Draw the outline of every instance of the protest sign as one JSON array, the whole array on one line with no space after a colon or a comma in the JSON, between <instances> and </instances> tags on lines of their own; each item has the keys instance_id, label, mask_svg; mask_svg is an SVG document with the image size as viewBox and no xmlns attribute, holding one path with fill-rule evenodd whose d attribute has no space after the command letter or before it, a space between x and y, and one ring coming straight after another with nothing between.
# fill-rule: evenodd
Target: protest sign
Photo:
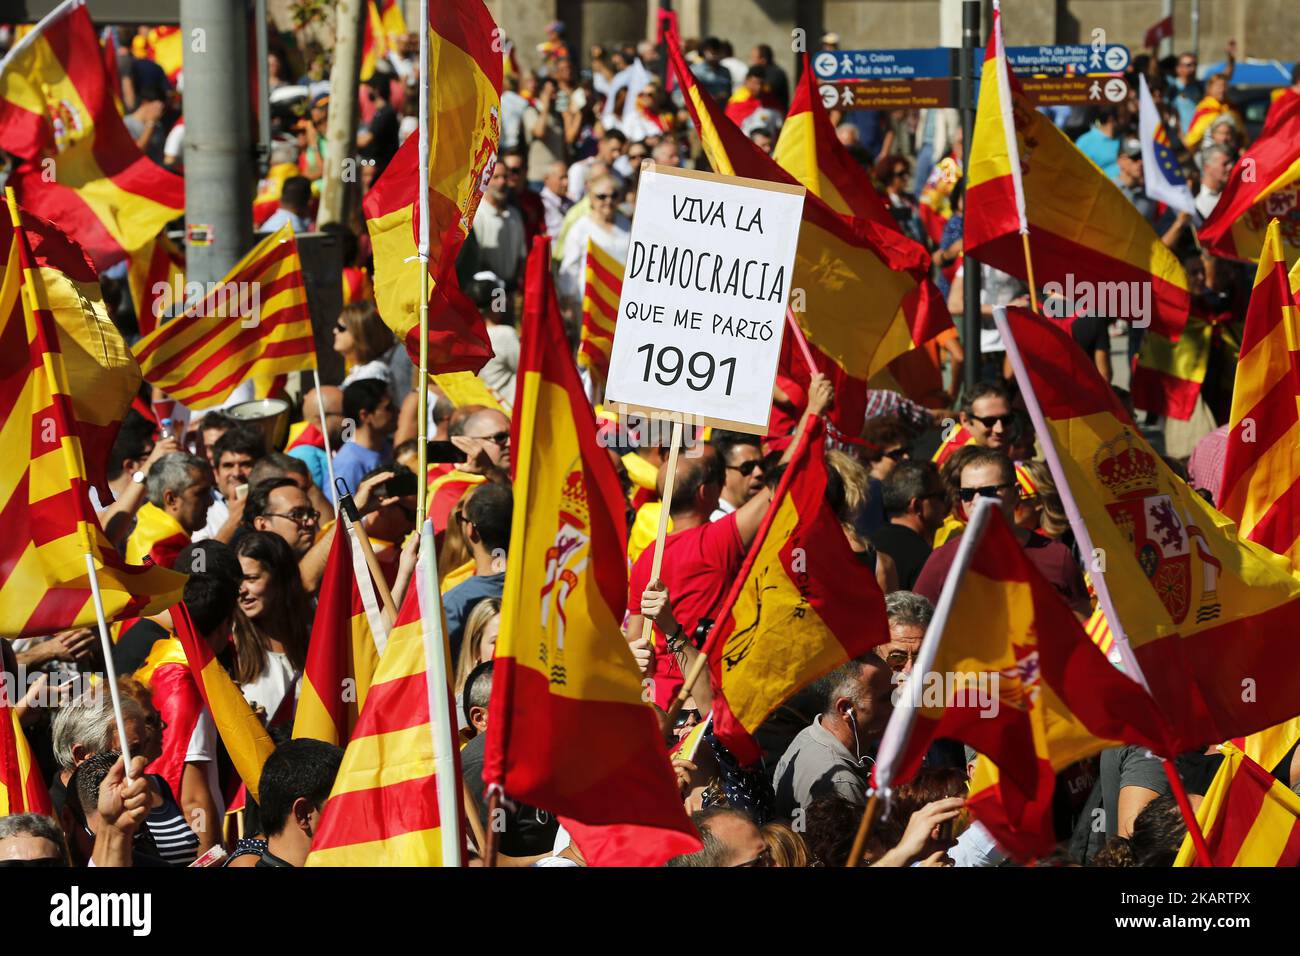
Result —
<instances>
[{"instance_id":1,"label":"protest sign","mask_svg":"<svg viewBox=\"0 0 1300 956\"><path fill-rule=\"evenodd\" d=\"M805 192L804 187L645 164L639 184L637 205L612 348L606 402L625 412L661 417L689 416L696 422L764 435L767 429Z\"/></svg>"}]
</instances>

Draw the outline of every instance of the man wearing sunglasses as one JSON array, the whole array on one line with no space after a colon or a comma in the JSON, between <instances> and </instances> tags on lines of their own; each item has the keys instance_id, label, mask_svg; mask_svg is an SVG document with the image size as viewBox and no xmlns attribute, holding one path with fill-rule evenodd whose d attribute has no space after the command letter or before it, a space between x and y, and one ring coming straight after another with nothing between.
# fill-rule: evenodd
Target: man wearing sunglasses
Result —
<instances>
[{"instance_id":1,"label":"man wearing sunglasses","mask_svg":"<svg viewBox=\"0 0 1300 956\"><path fill-rule=\"evenodd\" d=\"M960 413L961 424L971 433L974 443L985 447L1005 450L1009 442L1013 421L1010 396L1004 387L996 383L982 382L975 386Z\"/></svg>"},{"instance_id":2,"label":"man wearing sunglasses","mask_svg":"<svg viewBox=\"0 0 1300 956\"><path fill-rule=\"evenodd\" d=\"M1005 518L1030 561L1057 590L1080 619L1086 620L1092 608L1080 569L1066 544L1015 526L1015 511L1020 497L1013 464L1006 454L998 449L988 448L973 454L962 469L960 476L960 497L967 521L973 512L976 497L991 497L996 499ZM917 580L914 590L936 603L959 546L960 537L953 537L931 554Z\"/></svg>"},{"instance_id":3,"label":"man wearing sunglasses","mask_svg":"<svg viewBox=\"0 0 1300 956\"><path fill-rule=\"evenodd\" d=\"M733 432L715 430L711 442L723 464L724 470L723 484L717 507L710 516L710 521L716 521L742 506L762 489L764 473L761 464L762 454L758 436Z\"/></svg>"},{"instance_id":4,"label":"man wearing sunglasses","mask_svg":"<svg viewBox=\"0 0 1300 956\"><path fill-rule=\"evenodd\" d=\"M899 463L883 483L882 500L887 522L872 534L871 539L877 550L894 559L899 579L899 587L906 591L913 588L931 552L935 533L943 523L948 511L945 491L937 469L933 462L921 460L907 460Z\"/></svg>"}]
</instances>

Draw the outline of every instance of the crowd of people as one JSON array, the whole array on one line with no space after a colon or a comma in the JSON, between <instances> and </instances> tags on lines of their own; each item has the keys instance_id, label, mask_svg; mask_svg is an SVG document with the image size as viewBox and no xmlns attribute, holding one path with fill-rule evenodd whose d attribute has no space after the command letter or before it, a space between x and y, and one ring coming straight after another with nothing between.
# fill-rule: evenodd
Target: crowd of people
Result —
<instances>
[{"instance_id":1,"label":"crowd of people","mask_svg":"<svg viewBox=\"0 0 1300 956\"><path fill-rule=\"evenodd\" d=\"M93 500L108 539L132 563L154 563L187 573L184 600L195 626L279 744L261 773L258 801L243 793L166 614L121 623L112 646L133 767L126 775L113 708L102 688L48 702L34 691L105 671L97 635L87 628L3 642L14 667L49 673L16 707L53 801L54 818L24 813L0 819L0 860L36 865L187 866L223 845L228 866L302 866L343 753L337 746L290 736L327 555L339 527L339 487L347 487L398 605L411 581L416 553L418 373L374 307L365 222L345 225L344 301L332 342L347 371L342 381L292 395L296 418L284 441L219 409L194 413L180 435L152 411L149 387L123 423L106 465L113 500ZM671 724L665 717L765 518L800 424L833 410L837 397L825 376L779 384L774 400L790 427L763 437L714 429L677 462L671 501L661 501L670 451L659 444L610 447L627 499L629 591L624 631L636 664L649 679L684 805L704 845L670 866L845 866L867 798L869 770L899 684L910 677L974 500L994 497L1029 559L1084 622L1094 609L1082 558L991 320L993 306L1027 302L1026 286L984 265L977 386L962 387L967 352L955 328L927 346L945 386L924 396L872 389L864 428L829 451L830 500L855 555L885 591L890 642L843 664L788 699L757 733L764 757L744 767L711 734L707 672ZM459 404L430 384L428 438L453 445L462 461L433 465L428 480L468 791L484 815L483 753L514 506L510 473L525 259L535 236L550 237L559 302L575 349L581 328L588 242L625 261L642 160L706 170L709 165L655 43L594 45L581 60L554 22L531 70L508 69L501 104L501 150L456 269L463 290L481 310L495 354L479 374L484 400ZM1199 251L1193 218L1146 199L1134 81L1129 100L1100 108L1048 108L1047 113L1123 191L1188 268L1194 312L1218 329L1200 413L1189 425L1147 414L1144 424L1176 469L1213 502L1231 393L1235 346L1252 284L1247 268ZM962 316L962 134L955 110L833 111L838 136L906 234L927 247L954 318ZM1060 775L1055 809L1062 864L1170 866L1186 833L1158 759L1135 746L1082 761ZM860 862L883 866L999 866L1008 856L962 808L975 752L953 741L938 741L915 778L896 789L891 814L873 829ZM324 51L273 46L269 67L275 141L257 207L259 229L313 230L331 105ZM1251 131L1232 101L1231 67L1202 80L1195 53L1135 60L1178 144L1199 214L1211 212ZM771 154L790 103L792 80L764 44L742 59L727 40L708 36L685 44L696 82L761 149ZM414 130L419 44L412 33L393 48L359 90L363 194ZM126 45L118 61L128 129L144 153L168 169L182 166L181 93L155 63ZM511 803L499 848L503 865L581 865L582 850L547 811ZM1138 355L1142 333L1106 315L1073 318L1070 333L1110 381L1114 338L1128 337L1128 358ZM121 269L101 278L113 317L129 340L139 333ZM1210 749L1177 761L1189 794L1203 794L1221 757ZM665 506L671 521L658 581L651 579L653 525ZM971 442L930 460L958 424ZM1289 786L1300 784L1300 764L1289 754L1277 772Z\"/></svg>"}]
</instances>

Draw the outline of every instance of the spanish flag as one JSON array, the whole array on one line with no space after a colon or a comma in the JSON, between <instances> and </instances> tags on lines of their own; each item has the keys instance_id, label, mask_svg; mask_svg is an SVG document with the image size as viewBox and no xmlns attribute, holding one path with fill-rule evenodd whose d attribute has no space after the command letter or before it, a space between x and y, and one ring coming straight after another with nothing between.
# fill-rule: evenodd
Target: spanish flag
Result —
<instances>
[{"instance_id":1,"label":"spanish flag","mask_svg":"<svg viewBox=\"0 0 1300 956\"><path fill-rule=\"evenodd\" d=\"M249 704L238 687L216 659L204 636L196 632L187 607L183 602L172 606L171 613L175 635L185 653L191 674L215 724L236 771L253 797L257 800L262 766L276 747L262 722Z\"/></svg>"},{"instance_id":2,"label":"spanish flag","mask_svg":"<svg viewBox=\"0 0 1300 956\"><path fill-rule=\"evenodd\" d=\"M127 280L140 334L144 336L153 332L165 318L172 318L166 314L171 290L184 286L184 252L164 234L159 235L129 256Z\"/></svg>"},{"instance_id":3,"label":"spanish flag","mask_svg":"<svg viewBox=\"0 0 1300 956\"><path fill-rule=\"evenodd\" d=\"M183 64L183 35L179 26L173 25L162 25L150 29L146 35L143 56L156 62L163 70L172 84L176 84L181 75Z\"/></svg>"},{"instance_id":4,"label":"spanish flag","mask_svg":"<svg viewBox=\"0 0 1300 956\"><path fill-rule=\"evenodd\" d=\"M509 797L557 814L591 865L661 865L671 857L699 849L700 844L684 812L653 712L642 700L642 678L620 629L627 595L623 495L607 451L598 444L594 419L569 351L550 274L548 241L539 237L528 260L520 367L515 509L495 665L483 773L484 783L499 785Z\"/></svg>"},{"instance_id":5,"label":"spanish flag","mask_svg":"<svg viewBox=\"0 0 1300 956\"><path fill-rule=\"evenodd\" d=\"M1300 260L1300 97L1292 96L1269 113L1269 123L1255 142L1238 160L1216 206L1199 231L1201 243L1209 253L1241 260L1258 260L1263 252L1267 227L1274 218L1280 218L1280 236L1286 261L1293 264Z\"/></svg>"},{"instance_id":6,"label":"spanish flag","mask_svg":"<svg viewBox=\"0 0 1300 956\"><path fill-rule=\"evenodd\" d=\"M1247 313L1235 379L1219 510L1237 523L1240 535L1290 559L1294 567L1300 560L1300 367L1300 309L1294 300L1284 262L1280 225L1275 218L1268 228Z\"/></svg>"},{"instance_id":7,"label":"spanish flag","mask_svg":"<svg viewBox=\"0 0 1300 956\"><path fill-rule=\"evenodd\" d=\"M254 247L218 285L211 287L205 297L189 303L180 317L159 327L132 347L146 380L166 391L169 396L195 409L211 408L225 401L235 388L251 377L258 384L258 397L264 397L276 375L316 368L316 353L297 245L289 223ZM174 288L162 299L179 306Z\"/></svg>"},{"instance_id":8,"label":"spanish flag","mask_svg":"<svg viewBox=\"0 0 1300 956\"><path fill-rule=\"evenodd\" d=\"M16 681L0 680L0 818L9 814L28 813L53 814L50 798L39 768L34 759L15 707L17 701L8 697L12 689L16 692ZM18 670L16 657L8 641L0 640L0 657L5 675L16 675Z\"/></svg>"},{"instance_id":9,"label":"spanish flag","mask_svg":"<svg viewBox=\"0 0 1300 956\"><path fill-rule=\"evenodd\" d=\"M903 686L873 767L873 786L886 791L912 778L934 739L957 739L975 748L996 766L996 785L973 791L969 804L974 816L986 825L1002 847L1022 859L1049 854L1056 844L1050 809L1058 771L1107 747L1132 743L1170 754L1165 727L1155 704L1140 686L1117 670L1093 644L1069 608L1028 558L996 503L980 498L911 675Z\"/></svg>"},{"instance_id":10,"label":"spanish flag","mask_svg":"<svg viewBox=\"0 0 1300 956\"><path fill-rule=\"evenodd\" d=\"M374 75L378 63L386 57L389 51L389 41L376 0L367 0L367 13L363 38L362 57L359 78L362 82L366 82Z\"/></svg>"},{"instance_id":11,"label":"spanish flag","mask_svg":"<svg viewBox=\"0 0 1300 956\"><path fill-rule=\"evenodd\" d=\"M104 536L89 502L89 487L95 483L106 493L103 469L118 428L139 386L139 374L122 338L106 313L95 271L80 248L52 224L24 212L19 226L19 211L10 192L8 215L0 217L0 254L6 262L0 288L0 528L0 633L11 637L48 634L97 622L85 555L93 556L107 620L153 613L175 600L184 579L169 570L128 566Z\"/></svg>"},{"instance_id":12,"label":"spanish flag","mask_svg":"<svg viewBox=\"0 0 1300 956\"><path fill-rule=\"evenodd\" d=\"M496 25L482 0L429 4L429 126L406 140L366 197L363 206L373 247L376 300L379 313L416 361L419 354L420 275L419 248L419 151L421 135L429 142L429 186L428 261L431 295L429 306L429 367L433 372L477 371L493 353L478 309L460 292L455 273L456 257L470 229L483 189L495 166L500 133L500 101L503 66Z\"/></svg>"},{"instance_id":13,"label":"spanish flag","mask_svg":"<svg viewBox=\"0 0 1300 956\"><path fill-rule=\"evenodd\" d=\"M601 395L608 376L610 358L624 274L624 265L589 238L586 259L586 279L583 302L581 336L578 357L578 365L588 369L597 387L596 394Z\"/></svg>"},{"instance_id":14,"label":"spanish flag","mask_svg":"<svg viewBox=\"0 0 1300 956\"><path fill-rule=\"evenodd\" d=\"M310 737L345 747L363 708L390 629L380 610L370 573L352 532L340 526L335 535L323 574L293 730L293 737Z\"/></svg>"},{"instance_id":15,"label":"spanish flag","mask_svg":"<svg viewBox=\"0 0 1300 956\"><path fill-rule=\"evenodd\" d=\"M976 444L974 435L963 425L953 424L949 429L932 457L932 461L941 468L960 447Z\"/></svg>"},{"instance_id":16,"label":"spanish flag","mask_svg":"<svg viewBox=\"0 0 1300 956\"><path fill-rule=\"evenodd\" d=\"M1187 130L1182 137L1184 148L1193 153L1201 149L1206 134L1220 116L1228 115L1236 120L1237 129L1241 132L1245 132L1245 123L1240 113L1229 103L1207 95L1198 102L1195 108Z\"/></svg>"},{"instance_id":17,"label":"spanish flag","mask_svg":"<svg viewBox=\"0 0 1300 956\"><path fill-rule=\"evenodd\" d=\"M843 216L813 193L806 196L791 288L803 290L802 302L792 299L791 305L819 369L833 381L838 398L830 419L839 430L856 436L865 416L866 382L893 359L952 325L946 309L919 314L911 325L903 306L919 286L919 278L907 270L916 264L927 271L930 263L911 260L899 233L872 221ZM718 173L792 184L797 181L738 129L707 94L700 90L682 55L676 34L665 32L670 61L711 166Z\"/></svg>"},{"instance_id":18,"label":"spanish flag","mask_svg":"<svg viewBox=\"0 0 1300 956\"><path fill-rule=\"evenodd\" d=\"M715 734L743 766L754 763L762 756L752 734L782 702L835 667L890 640L883 595L873 572L857 560L826 497L825 426L820 418L811 421L778 487L756 539L731 590L706 647L714 687L713 709Z\"/></svg>"},{"instance_id":19,"label":"spanish flag","mask_svg":"<svg viewBox=\"0 0 1300 956\"><path fill-rule=\"evenodd\" d=\"M1140 352L1134 365L1130 388L1134 407L1182 421L1191 419L1206 376L1215 328L1213 322L1191 312L1180 336L1176 342L1163 335L1149 331L1143 338Z\"/></svg>"},{"instance_id":20,"label":"spanish flag","mask_svg":"<svg viewBox=\"0 0 1300 956\"><path fill-rule=\"evenodd\" d=\"M1295 867L1300 864L1300 798L1262 766L1231 744L1219 746L1225 758L1197 811L1197 819L1211 853L1212 865L1222 867ZM1195 852L1189 835L1185 839L1173 866L1186 867L1194 865Z\"/></svg>"},{"instance_id":21,"label":"spanish flag","mask_svg":"<svg viewBox=\"0 0 1300 956\"><path fill-rule=\"evenodd\" d=\"M1109 385L1064 330L1021 309L1007 309L1007 324L1027 366L1029 381L1020 381L1021 389L1035 393L1049 427L1038 438L1056 443L1069 485L1061 491L1073 495L1105 567L1105 577L1115 609L1155 699L1171 725L1179 752L1264 729L1300 714L1300 657L1293 636L1300 625L1300 578L1292 573L1289 561L1240 536L1236 527L1171 472L1133 424Z\"/></svg>"},{"instance_id":22,"label":"spanish flag","mask_svg":"<svg viewBox=\"0 0 1300 956\"><path fill-rule=\"evenodd\" d=\"M153 240L167 222L181 215L184 204L183 180L147 159L134 144L116 108L108 83L98 39L83 2L62 4L10 50L0 76L0 134L5 150L24 160L8 179L26 210L55 222L74 235L102 272Z\"/></svg>"},{"instance_id":23,"label":"spanish flag","mask_svg":"<svg viewBox=\"0 0 1300 956\"><path fill-rule=\"evenodd\" d=\"M151 502L146 502L136 514L136 523L126 542L125 554L127 562L134 565L152 564L164 568L172 568L178 556L191 542L191 536L175 518Z\"/></svg>"},{"instance_id":24,"label":"spanish flag","mask_svg":"<svg viewBox=\"0 0 1300 956\"><path fill-rule=\"evenodd\" d=\"M459 752L439 753L437 741L454 736L454 706L449 683L441 689L430 685L430 654L446 654L445 632L439 624L443 616L436 587L430 587L433 536L426 521L419 563L376 671L313 842L307 866L439 866L444 860L444 839L463 846ZM455 781L451 790L457 797L451 820L440 808L438 776L444 773ZM435 694L442 694L453 726L438 734L431 712Z\"/></svg>"},{"instance_id":25,"label":"spanish flag","mask_svg":"<svg viewBox=\"0 0 1300 956\"><path fill-rule=\"evenodd\" d=\"M897 268L906 269L918 282L899 307L910 327L928 332L931 338L952 327L944 298L929 278L931 261L923 246L904 235L866 173L838 139L816 86L816 79L805 52L803 70L773 155L777 163L811 192L823 199L838 214L870 222L883 231L882 236L889 240L889 256ZM927 347L910 350L897 357L871 381L872 387L895 389L922 403L942 389L942 376ZM798 374L795 363L788 363L785 373L806 384L810 377Z\"/></svg>"},{"instance_id":26,"label":"spanish flag","mask_svg":"<svg viewBox=\"0 0 1300 956\"><path fill-rule=\"evenodd\" d=\"M395 46L408 31L400 0L377 0L380 22L390 46Z\"/></svg>"},{"instance_id":27,"label":"spanish flag","mask_svg":"<svg viewBox=\"0 0 1300 956\"><path fill-rule=\"evenodd\" d=\"M1082 154L1067 137L1029 103L1006 65L999 9L995 6L993 27L988 44L968 168L965 208L965 254L1028 282L1022 234L1028 234L1037 284L1075 288L1086 282L1100 295L1112 298L1120 318L1139 319L1143 297L1151 330L1176 340L1185 322L1189 307L1186 275L1181 264L1119 188Z\"/></svg>"}]
</instances>

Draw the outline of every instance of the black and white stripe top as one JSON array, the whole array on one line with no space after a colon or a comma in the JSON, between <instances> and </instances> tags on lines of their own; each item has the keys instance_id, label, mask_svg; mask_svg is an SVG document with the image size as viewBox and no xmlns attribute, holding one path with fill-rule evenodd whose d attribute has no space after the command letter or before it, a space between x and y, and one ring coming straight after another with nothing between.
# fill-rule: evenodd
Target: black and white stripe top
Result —
<instances>
[{"instance_id":1,"label":"black and white stripe top","mask_svg":"<svg viewBox=\"0 0 1300 956\"><path fill-rule=\"evenodd\" d=\"M172 866L188 866L195 861L199 844L198 837L186 821L165 780L160 775L151 775L163 798L162 804L152 809L145 820L146 828L156 847L158 856Z\"/></svg>"}]
</instances>

